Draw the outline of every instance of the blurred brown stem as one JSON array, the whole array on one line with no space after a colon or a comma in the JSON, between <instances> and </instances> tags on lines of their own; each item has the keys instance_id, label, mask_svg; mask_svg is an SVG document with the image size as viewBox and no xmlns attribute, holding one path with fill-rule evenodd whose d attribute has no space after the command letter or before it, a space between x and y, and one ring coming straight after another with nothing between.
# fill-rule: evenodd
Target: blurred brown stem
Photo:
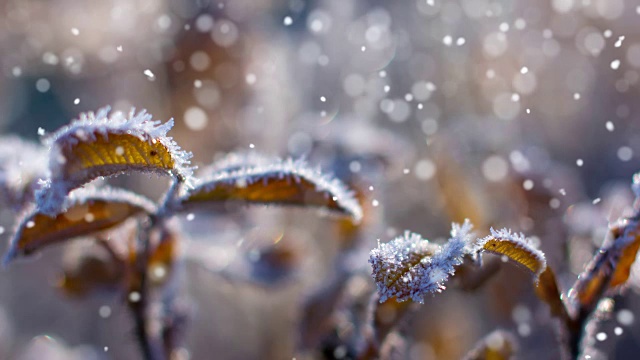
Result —
<instances>
[{"instance_id":1,"label":"blurred brown stem","mask_svg":"<svg viewBox=\"0 0 640 360\"><path fill-rule=\"evenodd\" d=\"M408 314L413 313L412 309L415 309L414 304L412 301L398 302L394 299L390 299L383 303L379 303L379 294L373 294L370 315L371 332L365 336L365 342L358 353L357 360L371 360L380 358L380 351L388 335L406 319ZM393 318L389 321L381 321L385 317L382 313L393 310Z\"/></svg>"},{"instance_id":2,"label":"blurred brown stem","mask_svg":"<svg viewBox=\"0 0 640 360\"><path fill-rule=\"evenodd\" d=\"M138 283L134 283L132 291L128 297L128 303L133 315L136 329L136 334L144 360L162 360L165 358L159 350L159 347L155 345L151 335L148 330L148 321L147 317L148 311L147 268L150 251L150 230L151 226L140 225L138 233L138 245L139 251L137 259L136 269L134 269L138 274ZM137 292L138 296L132 296L133 291Z\"/></svg>"}]
</instances>

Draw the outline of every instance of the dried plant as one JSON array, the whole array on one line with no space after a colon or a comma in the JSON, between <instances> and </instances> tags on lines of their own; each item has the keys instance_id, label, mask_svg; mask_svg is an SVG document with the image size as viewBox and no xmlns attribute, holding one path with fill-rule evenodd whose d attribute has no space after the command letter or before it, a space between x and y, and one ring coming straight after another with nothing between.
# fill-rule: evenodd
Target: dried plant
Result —
<instances>
[{"instance_id":1,"label":"dried plant","mask_svg":"<svg viewBox=\"0 0 640 360\"><path fill-rule=\"evenodd\" d=\"M191 154L181 149L167 134L173 125L173 120L162 124L144 111L124 114L104 108L95 113L88 113L44 139L44 148L18 144L31 150L23 156L37 155L44 160L25 165L21 162L7 163L2 184L5 192L12 194L18 207L23 209L4 261L5 265L18 258L36 253L51 245L82 237L94 237L95 248L106 249L106 257L86 250L77 261L67 265L60 287L68 293L79 295L100 289L119 292L126 300L135 320L137 337L145 359L169 359L180 343L187 314L179 299L180 242L184 235L172 218L186 211L204 211L216 205L233 203L287 205L315 208L359 221L363 212L351 192L338 180L309 167L302 161L271 159L260 156L228 158L205 169L203 179L196 178L190 165ZM92 184L93 180L132 172L153 173L170 177L171 185L160 201L154 202L130 191ZM26 173L30 176L17 176L24 182L17 184L11 171ZM151 304L159 304L162 311L150 311Z\"/></svg>"},{"instance_id":2,"label":"dried plant","mask_svg":"<svg viewBox=\"0 0 640 360\"><path fill-rule=\"evenodd\" d=\"M362 348L360 358L374 358L379 356L388 335L409 311L411 307L400 305L408 300L423 304L428 296L443 291L446 283L467 257L482 268L482 251L500 255L533 274L536 293L539 298L548 305L551 313L559 322L560 344L562 357L575 360L585 354L593 352L594 335L599 321L603 320L613 307L612 297L623 290L640 247L640 234L638 228L640 217L640 173L633 177L633 189L637 196L633 216L621 219L610 227L604 243L568 292L563 295L553 270L546 263L545 256L522 234L515 234L506 229L497 231L492 228L489 236L480 239L474 238L469 220L461 225L454 223L449 241L442 245L432 243L418 235L409 232L387 243L383 243L371 251L369 262L372 266L372 275L377 285L378 295L374 297L379 303L373 304L370 311L374 314L389 303L402 312L383 332L375 322L375 315L370 318L375 335L370 335L366 345ZM466 356L470 359L506 359L514 356L515 348L514 341L500 342L501 346L489 346L492 335L490 335Z\"/></svg>"}]
</instances>

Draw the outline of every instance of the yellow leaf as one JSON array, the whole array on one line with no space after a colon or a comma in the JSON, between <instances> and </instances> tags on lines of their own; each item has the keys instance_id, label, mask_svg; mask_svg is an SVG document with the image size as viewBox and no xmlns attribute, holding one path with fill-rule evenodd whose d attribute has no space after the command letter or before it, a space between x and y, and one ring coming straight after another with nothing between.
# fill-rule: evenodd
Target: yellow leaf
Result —
<instances>
[{"instance_id":1,"label":"yellow leaf","mask_svg":"<svg viewBox=\"0 0 640 360\"><path fill-rule=\"evenodd\" d=\"M20 222L5 259L5 264L18 255L28 255L44 247L76 237L87 235L119 225L128 218L139 213L152 213L156 210L151 202L139 196L124 190L107 189L99 191L81 189L71 194L67 201L67 211L51 217L36 210L26 214Z\"/></svg>"},{"instance_id":2,"label":"yellow leaf","mask_svg":"<svg viewBox=\"0 0 640 360\"><path fill-rule=\"evenodd\" d=\"M108 116L109 108L100 110L96 115L92 113L82 114L81 120L77 120L48 137L44 144L51 147L49 163L51 177L45 181L43 188L38 191L37 196L38 205L41 211L49 215L55 215L60 209L68 192L98 177L112 176L132 171L152 172L162 174L170 174L186 179L191 175L191 169L187 167L191 155L181 150L173 140L165 135L173 125L172 120L160 126L158 121L152 121L152 117L143 111L135 115L133 111L126 117L120 113L114 113Z\"/></svg>"},{"instance_id":3,"label":"yellow leaf","mask_svg":"<svg viewBox=\"0 0 640 360\"><path fill-rule=\"evenodd\" d=\"M201 206L209 204L234 202L243 203L291 205L324 208L335 212L350 215L358 222L362 216L362 210L351 192L347 191L346 187L336 179L329 178L305 166L302 161L277 161L272 164L265 166L243 168L235 171L218 173L186 193L181 199L181 204L186 207Z\"/></svg>"},{"instance_id":4,"label":"yellow leaf","mask_svg":"<svg viewBox=\"0 0 640 360\"><path fill-rule=\"evenodd\" d=\"M480 245L483 250L496 254L505 256L516 263L524 267L533 273L537 279L546 267L546 261L543 253L539 250L534 248L523 235L512 234L511 232L505 229L498 231L491 229L491 235L481 241Z\"/></svg>"},{"instance_id":5,"label":"yellow leaf","mask_svg":"<svg viewBox=\"0 0 640 360\"><path fill-rule=\"evenodd\" d=\"M89 180L101 176L107 176L131 170L168 172L174 168L175 162L167 148L162 142L151 139L146 139L127 134L110 134L107 138L96 134L92 134L94 140L81 142L62 148L60 154L65 160L60 172L56 175L75 183L84 183Z\"/></svg>"}]
</instances>

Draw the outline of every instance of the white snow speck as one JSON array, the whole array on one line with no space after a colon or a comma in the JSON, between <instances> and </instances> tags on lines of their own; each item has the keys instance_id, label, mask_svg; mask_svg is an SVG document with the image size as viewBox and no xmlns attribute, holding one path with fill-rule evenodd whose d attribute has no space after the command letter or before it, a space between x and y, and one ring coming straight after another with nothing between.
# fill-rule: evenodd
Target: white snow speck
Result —
<instances>
[{"instance_id":1,"label":"white snow speck","mask_svg":"<svg viewBox=\"0 0 640 360\"><path fill-rule=\"evenodd\" d=\"M618 59L616 59L611 62L611 65L610 65L613 70L617 70L620 66L620 60Z\"/></svg>"},{"instance_id":2,"label":"white snow speck","mask_svg":"<svg viewBox=\"0 0 640 360\"><path fill-rule=\"evenodd\" d=\"M144 74L149 80L153 81L155 80L155 76L153 72L149 69L145 69L147 70L144 70Z\"/></svg>"}]
</instances>

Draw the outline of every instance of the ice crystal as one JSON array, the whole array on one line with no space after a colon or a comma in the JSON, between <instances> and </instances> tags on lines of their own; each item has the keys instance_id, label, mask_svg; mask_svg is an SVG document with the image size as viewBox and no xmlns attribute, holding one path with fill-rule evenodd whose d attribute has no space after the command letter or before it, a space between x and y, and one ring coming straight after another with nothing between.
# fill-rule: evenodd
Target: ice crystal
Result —
<instances>
[{"instance_id":1,"label":"ice crystal","mask_svg":"<svg viewBox=\"0 0 640 360\"><path fill-rule=\"evenodd\" d=\"M431 293L440 292L445 289L444 284L455 271L455 267L461 264L463 260L463 256L468 254L473 248L472 244L473 238L471 223L467 220L461 225L453 223L451 233L451 237L447 243L441 246L431 243L423 238L418 234L407 232L388 243L382 244L371 251L369 261L373 270L372 274L376 282L381 302L395 297L397 301L403 301L410 300L423 303L426 295Z\"/></svg>"}]
</instances>

